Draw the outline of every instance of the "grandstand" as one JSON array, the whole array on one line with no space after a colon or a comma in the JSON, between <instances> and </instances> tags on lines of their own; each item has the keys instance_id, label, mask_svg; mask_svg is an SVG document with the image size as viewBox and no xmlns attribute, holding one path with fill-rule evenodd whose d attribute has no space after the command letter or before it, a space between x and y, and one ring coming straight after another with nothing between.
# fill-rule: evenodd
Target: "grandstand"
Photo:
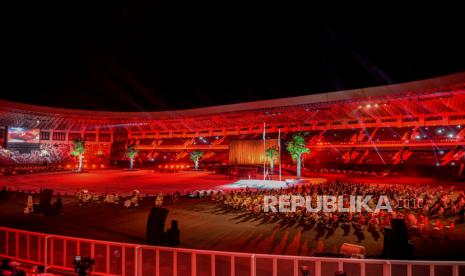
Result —
<instances>
[{"instance_id":1,"label":"grandstand","mask_svg":"<svg viewBox=\"0 0 465 276\"><path fill-rule=\"evenodd\" d=\"M227 164L229 141L239 139L260 139L265 122L267 138L277 138L277 131L281 132L283 144L295 132L304 132L311 153L305 156L304 162L321 168L337 166L347 168L358 165L365 165L368 170L423 170L428 167L441 167L454 166L454 175L464 175L465 103L465 73L460 73L443 77L401 84L289 98L166 112L116 112L75 110L36 106L4 101L0 101L0 144L3 149L0 162L12 164L19 163L56 163L73 168L75 163L64 150L74 140L79 138L86 141L89 167L100 168L120 163L124 159L124 152L128 145L137 145L139 152L138 164L148 164L170 162L189 162L189 151L204 150L203 164ZM7 143L8 127L20 127L40 130L40 140L41 150L46 156L38 154L39 148L25 151L24 144L21 151ZM283 161L292 162L284 150Z\"/></svg>"}]
</instances>

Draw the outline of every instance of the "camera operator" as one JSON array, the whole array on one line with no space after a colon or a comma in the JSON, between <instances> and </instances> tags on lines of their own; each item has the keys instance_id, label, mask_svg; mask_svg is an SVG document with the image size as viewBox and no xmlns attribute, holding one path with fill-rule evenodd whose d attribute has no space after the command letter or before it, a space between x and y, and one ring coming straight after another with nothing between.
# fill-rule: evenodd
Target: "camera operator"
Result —
<instances>
[{"instance_id":1,"label":"camera operator","mask_svg":"<svg viewBox=\"0 0 465 276\"><path fill-rule=\"evenodd\" d=\"M93 270L95 262L92 258L88 257L86 257L76 256L74 262L73 260L73 265L75 269L75 272L77 272L79 276L83 276L90 275Z\"/></svg>"}]
</instances>

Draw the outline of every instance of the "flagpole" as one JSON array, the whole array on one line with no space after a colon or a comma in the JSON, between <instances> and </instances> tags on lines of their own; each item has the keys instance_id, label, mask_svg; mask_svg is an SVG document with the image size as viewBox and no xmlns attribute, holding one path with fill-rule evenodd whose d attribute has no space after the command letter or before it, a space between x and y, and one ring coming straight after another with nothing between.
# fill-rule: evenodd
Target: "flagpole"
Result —
<instances>
[{"instance_id":1,"label":"flagpole","mask_svg":"<svg viewBox=\"0 0 465 276\"><path fill-rule=\"evenodd\" d=\"M264 154L263 171L263 180L266 180L266 176L265 172L266 168L266 142L265 144L266 140L266 124L264 121L263 136L263 142Z\"/></svg>"},{"instance_id":2,"label":"flagpole","mask_svg":"<svg viewBox=\"0 0 465 276\"><path fill-rule=\"evenodd\" d=\"M281 162L281 144L280 133L280 129L278 129L278 146L279 162L279 181L283 180L282 179Z\"/></svg>"}]
</instances>

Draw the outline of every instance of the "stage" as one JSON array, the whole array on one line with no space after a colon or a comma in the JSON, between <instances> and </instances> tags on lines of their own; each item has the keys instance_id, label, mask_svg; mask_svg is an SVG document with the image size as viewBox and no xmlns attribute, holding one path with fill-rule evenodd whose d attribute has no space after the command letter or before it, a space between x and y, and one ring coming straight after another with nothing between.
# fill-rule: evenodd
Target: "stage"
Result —
<instances>
[{"instance_id":1,"label":"stage","mask_svg":"<svg viewBox=\"0 0 465 276\"><path fill-rule=\"evenodd\" d=\"M32 175L4 176L0 177L0 186L6 186L15 190L34 191L38 192L42 188L49 188L61 193L74 193L81 189L86 189L92 192L102 193L106 192L125 193L136 189L145 194L166 193L178 192L182 193L199 190L222 190L239 189L247 187L252 188L278 189L287 187L285 182L271 181L264 186L262 181L251 179L232 179L228 176L201 171L183 171L175 173L161 173L150 170L135 170L112 169L108 170L95 170L82 173L77 173L68 171L64 172L31 174ZM378 184L399 184L404 185L417 184L434 186L435 185L460 185L456 182L446 181L440 181L432 178L410 177L401 176L397 177L390 176L386 177L374 176L354 176L338 174L321 174L319 175L306 175L301 179L306 183L320 183L337 179L349 182L369 183ZM292 175L283 175L283 180L293 179ZM456 188L463 190L464 186Z\"/></svg>"},{"instance_id":2,"label":"stage","mask_svg":"<svg viewBox=\"0 0 465 276\"><path fill-rule=\"evenodd\" d=\"M231 184L227 184L220 187L226 189L242 189L246 188L255 189L259 189L257 190L263 189L267 190L272 189L281 189L286 188L298 182L292 181L284 181L274 180L252 179L247 179L245 180L239 180Z\"/></svg>"},{"instance_id":3,"label":"stage","mask_svg":"<svg viewBox=\"0 0 465 276\"><path fill-rule=\"evenodd\" d=\"M284 189L296 185L303 183L317 184L326 182L329 180L326 178L303 178L299 181L291 178L288 178L281 181L275 179L271 180L255 179L245 179L239 180L233 183L220 186L221 189L245 189L245 188L261 190L278 189Z\"/></svg>"}]
</instances>

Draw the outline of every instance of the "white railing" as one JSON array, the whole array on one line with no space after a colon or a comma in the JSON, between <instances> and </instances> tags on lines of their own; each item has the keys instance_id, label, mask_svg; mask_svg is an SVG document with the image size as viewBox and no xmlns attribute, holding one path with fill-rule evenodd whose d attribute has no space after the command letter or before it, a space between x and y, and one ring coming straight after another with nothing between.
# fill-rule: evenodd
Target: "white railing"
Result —
<instances>
[{"instance_id":1,"label":"white railing","mask_svg":"<svg viewBox=\"0 0 465 276\"><path fill-rule=\"evenodd\" d=\"M10 258L26 263L43 265L48 269L73 270L72 262L75 256L89 256L95 259L94 275L171 275L175 276L194 275L230 276L241 275L259 276L266 275L300 275L300 266L307 266L312 276L333 276L336 270L343 270L350 276L447 276L456 276L465 275L465 262L408 261L362 259L328 258L241 253L175 248L161 247L78 238L32 232L3 227L0 227L0 258Z\"/></svg>"}]
</instances>

